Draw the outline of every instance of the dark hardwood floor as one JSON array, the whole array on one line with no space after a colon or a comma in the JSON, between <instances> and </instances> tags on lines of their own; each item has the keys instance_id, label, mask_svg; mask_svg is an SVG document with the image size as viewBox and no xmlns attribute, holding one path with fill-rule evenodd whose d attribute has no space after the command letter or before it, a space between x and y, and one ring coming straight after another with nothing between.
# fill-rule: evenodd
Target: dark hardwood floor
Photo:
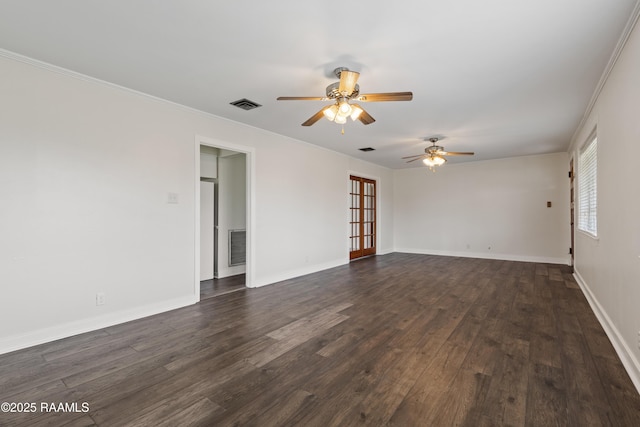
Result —
<instances>
[{"instance_id":1,"label":"dark hardwood floor","mask_svg":"<svg viewBox=\"0 0 640 427\"><path fill-rule=\"evenodd\" d=\"M257 289L245 289L204 300L193 306L0 356L0 402L36 403L39 410L29 413L0 413L1 425L204 426L349 426L353 425L436 426L640 426L640 398L567 266L405 254L390 254L356 261L352 264ZM58 413L40 411L40 403L79 403L78 412Z\"/></svg>"},{"instance_id":2,"label":"dark hardwood floor","mask_svg":"<svg viewBox=\"0 0 640 427\"><path fill-rule=\"evenodd\" d=\"M205 280L200 282L200 296L201 300L237 291L245 288L246 280L246 274L240 274L219 279L213 278L215 279Z\"/></svg>"}]
</instances>

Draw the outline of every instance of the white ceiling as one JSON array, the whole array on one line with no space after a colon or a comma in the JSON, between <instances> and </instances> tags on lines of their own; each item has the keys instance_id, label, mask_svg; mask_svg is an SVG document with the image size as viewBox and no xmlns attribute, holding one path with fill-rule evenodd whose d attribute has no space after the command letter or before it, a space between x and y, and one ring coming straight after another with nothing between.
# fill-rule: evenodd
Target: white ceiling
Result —
<instances>
[{"instance_id":1,"label":"white ceiling","mask_svg":"<svg viewBox=\"0 0 640 427\"><path fill-rule=\"evenodd\" d=\"M566 151L630 17L636 14L638 0L461 0L457 1L397 0L359 0L312 2L296 0L179 1L159 0L99 1L77 0L0 0L0 48L233 120L393 168L421 166L420 161L407 165L400 157L421 153L428 144L424 139L433 136L445 137L441 143L448 151L476 151L474 158L454 157L451 162L477 160ZM360 93L412 91L415 98L409 102L386 102L361 104L377 121L369 126L349 121L341 135L341 126L323 119L310 128L299 125L328 103L320 101L276 101L277 96L324 96L326 86L337 80L332 72L339 65L360 72ZM247 112L228 104L244 97L263 105ZM374 147L375 151L363 153L361 147Z\"/></svg>"}]
</instances>

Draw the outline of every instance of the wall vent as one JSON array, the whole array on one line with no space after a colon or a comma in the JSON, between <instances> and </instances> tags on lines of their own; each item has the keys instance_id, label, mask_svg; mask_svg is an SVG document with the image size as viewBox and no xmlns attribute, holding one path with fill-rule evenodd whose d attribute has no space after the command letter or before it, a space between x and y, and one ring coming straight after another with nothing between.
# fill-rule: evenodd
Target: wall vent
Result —
<instances>
[{"instance_id":1,"label":"wall vent","mask_svg":"<svg viewBox=\"0 0 640 427\"><path fill-rule=\"evenodd\" d=\"M259 104L253 101L244 98L231 102L230 104L242 109L247 110L251 110L262 106Z\"/></svg>"},{"instance_id":2,"label":"wall vent","mask_svg":"<svg viewBox=\"0 0 640 427\"><path fill-rule=\"evenodd\" d=\"M246 230L229 230L229 266L244 265L246 262Z\"/></svg>"},{"instance_id":3,"label":"wall vent","mask_svg":"<svg viewBox=\"0 0 640 427\"><path fill-rule=\"evenodd\" d=\"M359 148L359 150L364 152L375 151L375 149L371 147L366 147L364 148Z\"/></svg>"}]
</instances>

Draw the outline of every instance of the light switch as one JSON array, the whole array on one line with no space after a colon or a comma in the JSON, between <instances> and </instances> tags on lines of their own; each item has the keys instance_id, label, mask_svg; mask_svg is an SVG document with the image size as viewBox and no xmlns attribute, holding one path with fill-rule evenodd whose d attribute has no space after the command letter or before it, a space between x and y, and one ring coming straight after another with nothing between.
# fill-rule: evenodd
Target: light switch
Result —
<instances>
[{"instance_id":1,"label":"light switch","mask_svg":"<svg viewBox=\"0 0 640 427\"><path fill-rule=\"evenodd\" d=\"M178 204L178 193L174 193L170 192L168 193L167 202L169 204Z\"/></svg>"}]
</instances>

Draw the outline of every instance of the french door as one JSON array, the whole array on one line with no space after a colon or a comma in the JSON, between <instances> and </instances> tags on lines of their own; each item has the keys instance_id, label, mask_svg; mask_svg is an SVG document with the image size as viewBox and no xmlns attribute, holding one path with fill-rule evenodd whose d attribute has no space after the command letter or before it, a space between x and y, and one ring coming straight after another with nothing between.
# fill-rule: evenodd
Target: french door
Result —
<instances>
[{"instance_id":1,"label":"french door","mask_svg":"<svg viewBox=\"0 0 640 427\"><path fill-rule=\"evenodd\" d=\"M373 255L376 253L376 181L351 175L350 180L350 259Z\"/></svg>"}]
</instances>

